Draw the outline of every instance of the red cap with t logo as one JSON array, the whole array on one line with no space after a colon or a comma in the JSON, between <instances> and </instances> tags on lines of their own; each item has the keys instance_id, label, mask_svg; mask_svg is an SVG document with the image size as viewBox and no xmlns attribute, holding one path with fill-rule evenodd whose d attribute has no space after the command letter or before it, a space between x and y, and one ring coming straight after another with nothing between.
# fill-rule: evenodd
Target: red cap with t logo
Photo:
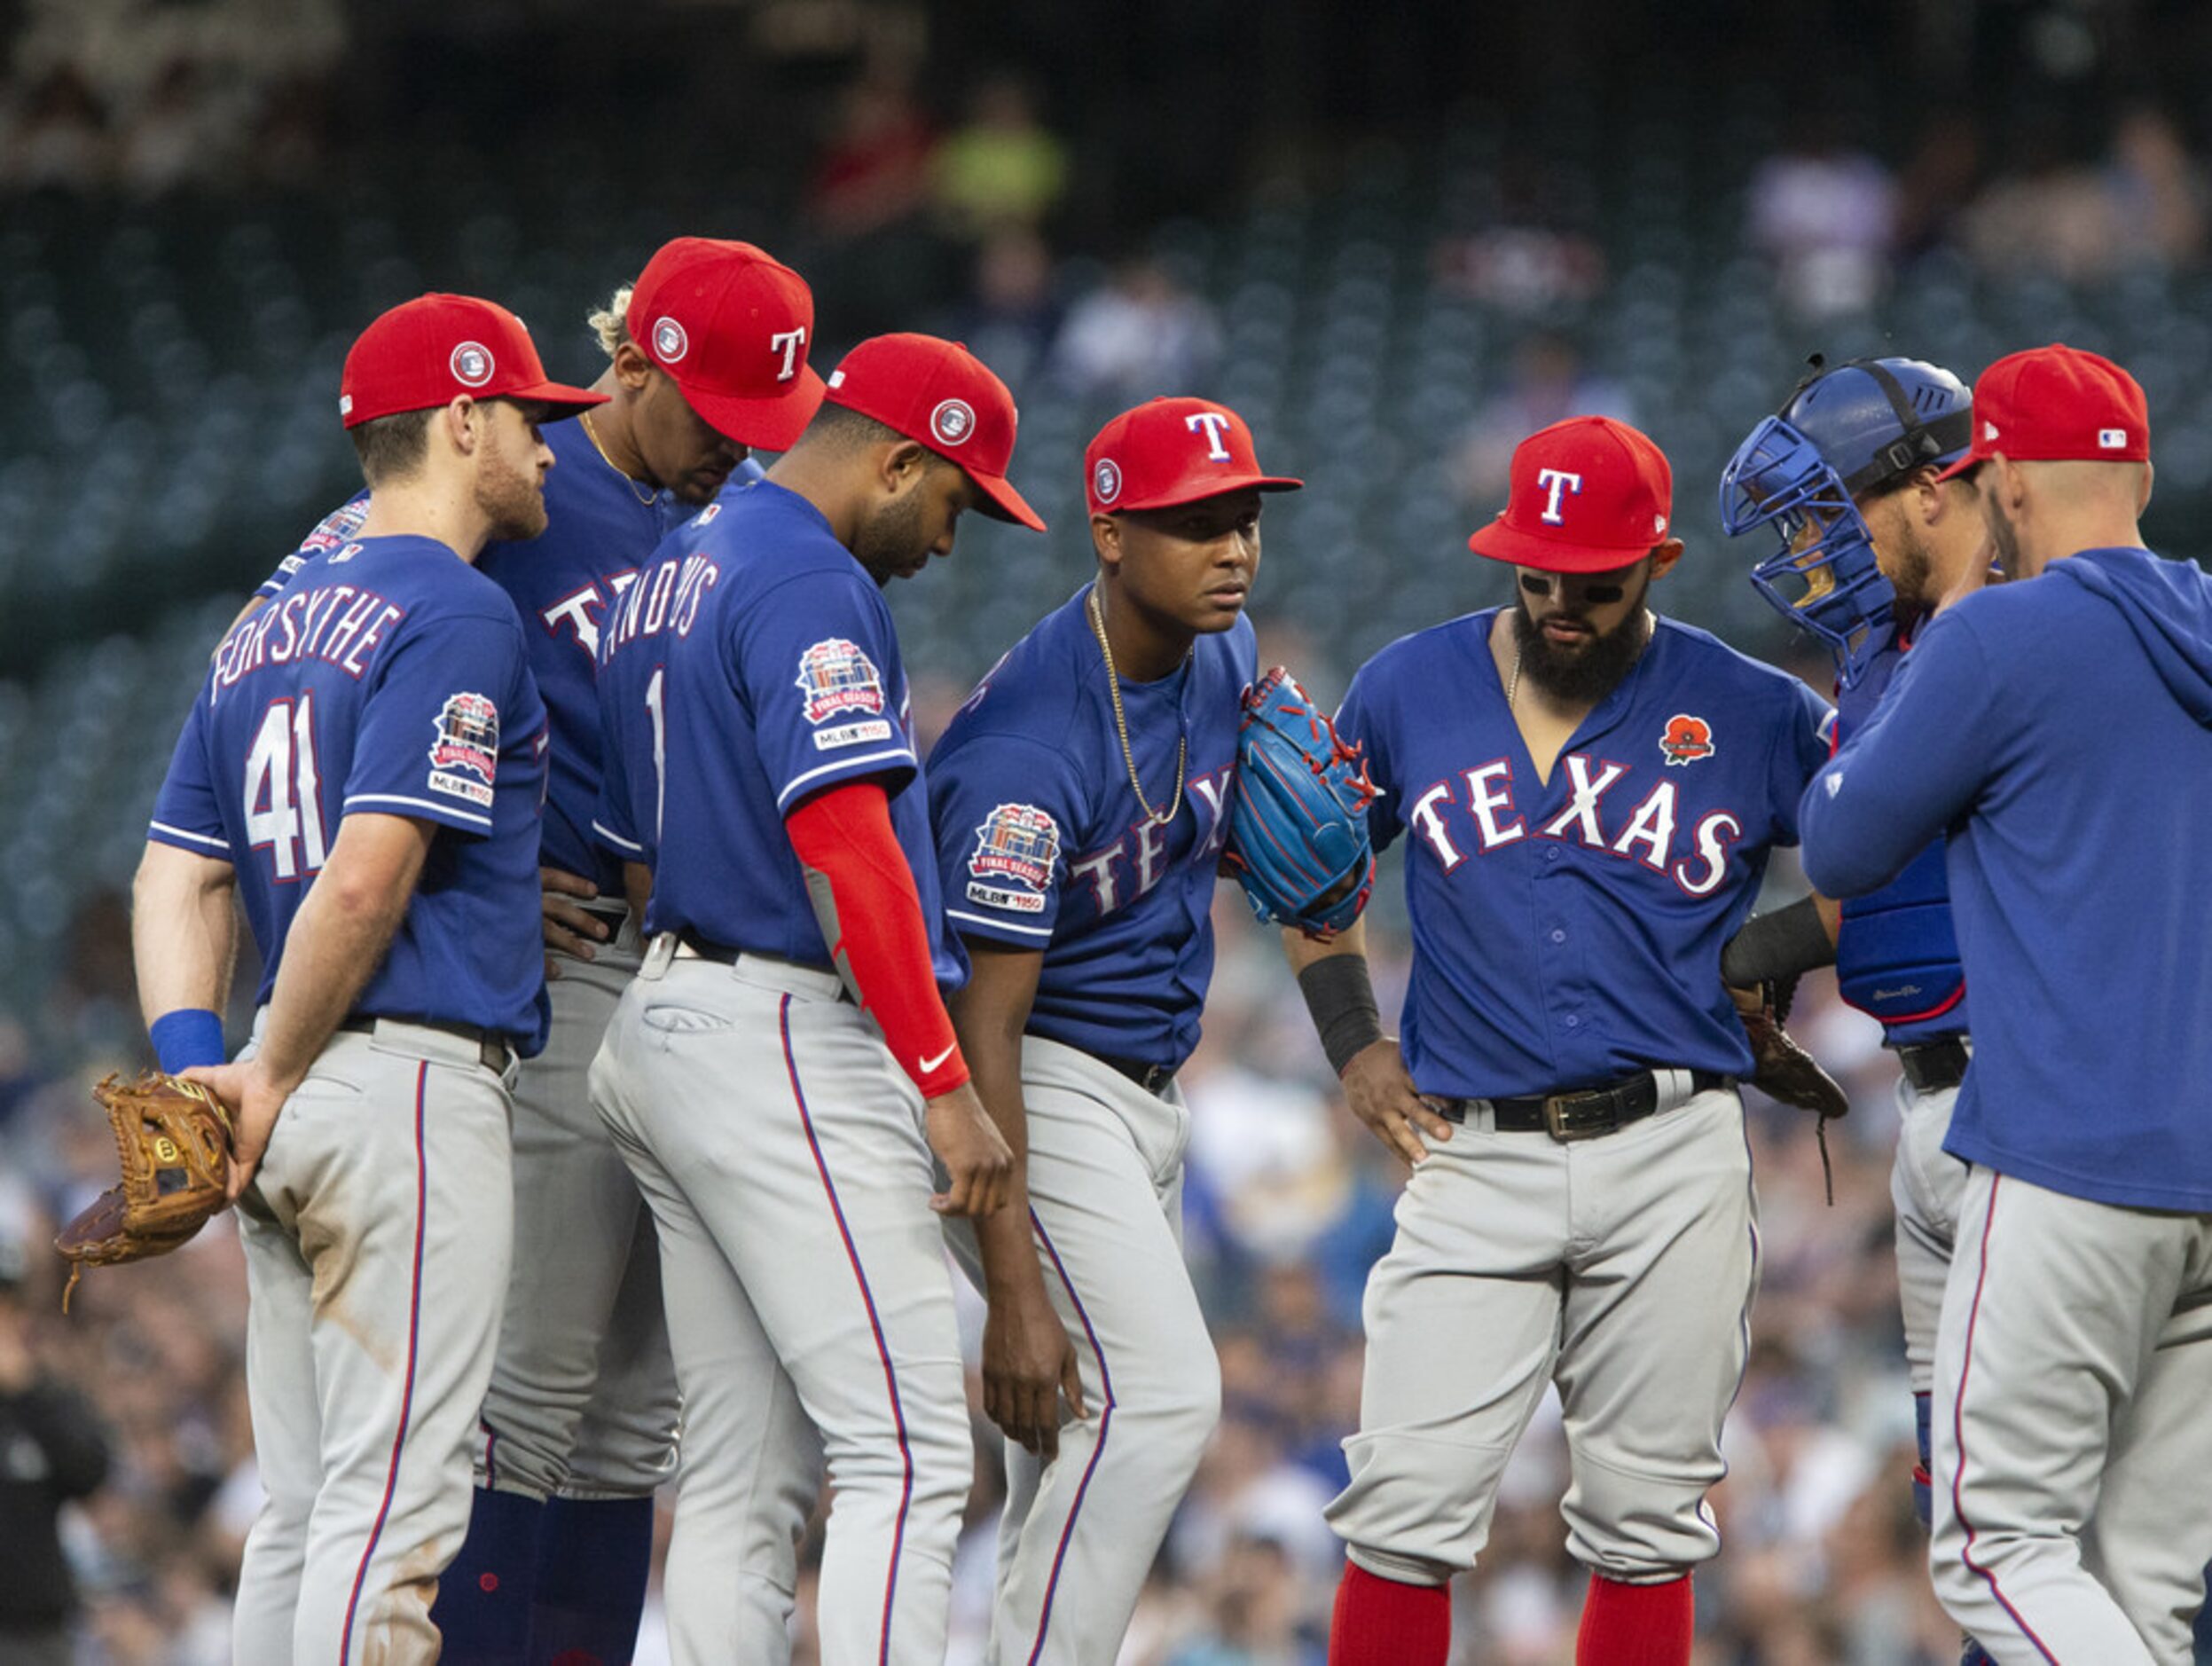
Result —
<instances>
[{"instance_id":1,"label":"red cap with t logo","mask_svg":"<svg viewBox=\"0 0 2212 1666\"><path fill-rule=\"evenodd\" d=\"M677 383L687 404L717 431L742 444L776 451L788 449L814 414L823 396L823 381L805 362L813 336L814 314L811 289L800 276L753 245L736 241L686 237L674 240L658 249L633 286L624 325L632 342Z\"/></svg>"},{"instance_id":2,"label":"red cap with t logo","mask_svg":"<svg viewBox=\"0 0 2212 1666\"><path fill-rule=\"evenodd\" d=\"M480 400L501 397L545 405L550 417L564 417L607 401L608 396L549 381L527 329L518 317L494 303L472 296L432 293L390 309L373 320L349 350L341 373L340 412L346 428L386 416L444 405L463 394Z\"/></svg>"},{"instance_id":3,"label":"red cap with t logo","mask_svg":"<svg viewBox=\"0 0 2212 1666\"><path fill-rule=\"evenodd\" d=\"M828 381L826 400L871 418L959 465L983 494L980 512L1042 531L1046 524L1007 479L1019 419L1012 395L1000 379L961 345L922 334L892 334L870 338L853 347Z\"/></svg>"},{"instance_id":4,"label":"red cap with t logo","mask_svg":"<svg viewBox=\"0 0 2212 1666\"><path fill-rule=\"evenodd\" d=\"M1110 420L1094 439L1086 453L1086 495L1090 512L1111 514L1167 507L1242 490L1283 491L1303 486L1298 478L1267 475L1259 468L1250 428L1228 406L1197 397L1157 397Z\"/></svg>"},{"instance_id":5,"label":"red cap with t logo","mask_svg":"<svg viewBox=\"0 0 2212 1666\"><path fill-rule=\"evenodd\" d=\"M1963 474L2000 452L2013 461L2043 460L2145 461L2149 458L2147 406L2143 389L2127 371L2100 355L2056 343L2012 354L1990 364L1975 383L1973 400L1973 434L1969 450L1938 478L1948 479Z\"/></svg>"},{"instance_id":6,"label":"red cap with t logo","mask_svg":"<svg viewBox=\"0 0 2212 1666\"><path fill-rule=\"evenodd\" d=\"M1671 511L1671 468L1655 444L1628 424L1599 416L1572 417L1541 429L1521 443L1511 459L1508 508L1469 539L1471 550L1493 559L1551 572L1588 574L1627 566L1667 539Z\"/></svg>"}]
</instances>

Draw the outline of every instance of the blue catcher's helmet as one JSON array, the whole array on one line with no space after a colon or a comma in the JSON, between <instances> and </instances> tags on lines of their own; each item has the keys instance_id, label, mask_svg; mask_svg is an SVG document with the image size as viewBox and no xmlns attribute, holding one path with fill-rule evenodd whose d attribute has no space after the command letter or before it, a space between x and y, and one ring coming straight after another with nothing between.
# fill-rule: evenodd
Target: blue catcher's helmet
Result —
<instances>
[{"instance_id":1,"label":"blue catcher's helmet","mask_svg":"<svg viewBox=\"0 0 2212 1666\"><path fill-rule=\"evenodd\" d=\"M1898 482L1924 464L1948 464L1965 451L1971 440L1971 393L1955 374L1928 363L1902 358L1855 360L1829 369L1816 356L1813 370L1777 415L1766 419L1745 439L1723 472L1720 490L1721 523L1731 537L1770 523L1778 529L1779 548L1753 568L1752 582L1777 609L1830 645L1845 687L1855 682L1886 640L1894 619L1894 593L1877 566L1871 534L1855 500Z\"/></svg>"}]
</instances>

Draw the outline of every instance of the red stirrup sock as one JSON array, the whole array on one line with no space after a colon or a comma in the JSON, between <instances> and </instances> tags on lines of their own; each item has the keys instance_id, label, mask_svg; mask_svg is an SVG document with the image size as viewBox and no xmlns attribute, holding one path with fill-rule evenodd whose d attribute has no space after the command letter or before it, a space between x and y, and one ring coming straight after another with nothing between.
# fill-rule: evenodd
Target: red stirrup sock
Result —
<instances>
[{"instance_id":1,"label":"red stirrup sock","mask_svg":"<svg viewBox=\"0 0 2212 1666\"><path fill-rule=\"evenodd\" d=\"M1330 1636L1328 1666L1446 1666L1451 1635L1450 1599L1446 1586L1416 1585L1384 1579L1348 1561L1336 1599Z\"/></svg>"},{"instance_id":2,"label":"red stirrup sock","mask_svg":"<svg viewBox=\"0 0 2212 1666\"><path fill-rule=\"evenodd\" d=\"M1692 1647L1694 1615L1691 1580L1688 1575L1658 1584L1630 1584L1592 1575L1581 1619L1575 1666L1688 1666Z\"/></svg>"}]
</instances>

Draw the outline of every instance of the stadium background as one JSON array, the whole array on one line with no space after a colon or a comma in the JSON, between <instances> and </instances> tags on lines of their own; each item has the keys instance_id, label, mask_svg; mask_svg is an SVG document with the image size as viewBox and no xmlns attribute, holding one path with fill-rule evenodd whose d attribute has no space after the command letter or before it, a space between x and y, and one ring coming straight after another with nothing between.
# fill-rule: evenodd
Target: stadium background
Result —
<instances>
[{"instance_id":1,"label":"stadium background","mask_svg":"<svg viewBox=\"0 0 2212 1666\"><path fill-rule=\"evenodd\" d=\"M2118 357L2150 392L2159 491L2145 525L2169 554L2212 551L2212 297L2205 161L2212 7L2064 0L1437 7L1138 0L1115 6L813 0L20 0L0 4L0 1231L35 1246L109 1175L113 1155L83 1087L101 1069L141 1059L123 904L154 787L208 648L246 592L357 477L333 410L344 346L376 310L431 287L494 295L528 318L553 373L589 381L600 366L584 318L666 237L687 231L761 241L814 281L824 368L861 334L917 326L964 337L1013 383L1024 413L1015 475L1056 530L1042 541L986 523L963 527L957 555L892 596L920 699L942 717L1004 647L1086 576L1079 455L1102 418L1154 391L1205 392L1248 416L1267 463L1310 484L1270 504L1254 609L1264 648L1332 699L1361 658L1399 633L1505 596L1463 538L1498 507L1511 442L1570 409L1631 416L1671 455L1688 559L1658 594L1662 609L1823 680L1743 578L1753 552L1719 538L1713 486L1734 441L1786 394L1808 354L1911 353L1973 374L2000 352L2058 338ZM1165 1550L1126 1658L1181 1666L1317 1661L1337 1555L1320 1518L1357 1404L1360 1281L1388 1238L1395 1166L1344 1113L1271 945L1227 895L1206 1043L1185 1080L1196 1112L1189 1244L1225 1364L1224 1427ZM1899 1666L1957 1658L1952 1631L1926 1596L1904 1475L1912 1446L1887 1236L1891 1069L1871 1028L1810 986L1796 1027L1854 1091L1828 1208L1808 1129L1770 1105L1753 1107L1767 1251L1752 1369L1732 1418L1723 1557L1698 1576L1702 1662ZM43 1260L0 1316L94 1395L115 1434L111 1481L67 1526L84 1589L86 1661L192 1664L225 1659L226 1591L256 1496L241 1376L243 1280L227 1222L171 1261L95 1278L65 1323ZM1463 1658L1529 1665L1569 1660L1581 1581L1560 1549L1561 1453L1549 1411L1516 1463L1486 1566L1458 1591ZM973 1658L987 1596L990 1538L966 1544L955 1660ZM1401 917L1389 881L1377 913L1384 983L1403 981ZM976 1519L996 1502L986 1455Z\"/></svg>"}]
</instances>

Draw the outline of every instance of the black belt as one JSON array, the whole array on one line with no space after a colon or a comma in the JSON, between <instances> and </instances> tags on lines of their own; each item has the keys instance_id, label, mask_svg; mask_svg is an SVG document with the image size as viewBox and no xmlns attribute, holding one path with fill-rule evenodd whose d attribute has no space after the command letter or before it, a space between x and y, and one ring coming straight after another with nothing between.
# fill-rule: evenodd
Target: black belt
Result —
<instances>
[{"instance_id":1,"label":"black belt","mask_svg":"<svg viewBox=\"0 0 2212 1666\"><path fill-rule=\"evenodd\" d=\"M630 910L626 902L617 900L587 899L572 899L568 900L577 908L597 919L619 926L627 921Z\"/></svg>"},{"instance_id":2,"label":"black belt","mask_svg":"<svg viewBox=\"0 0 2212 1666\"><path fill-rule=\"evenodd\" d=\"M1496 1131L1504 1132L1549 1132L1556 1141L1567 1142L1599 1136L1654 1114L1659 1106L1659 1088L1655 1073L1646 1070L1603 1086L1560 1090L1550 1094L1489 1099L1427 1096L1427 1103L1449 1122L1464 1123L1469 1110L1489 1105ZM1729 1086L1730 1078L1714 1072L1697 1070L1689 1072L1696 1093Z\"/></svg>"},{"instance_id":3,"label":"black belt","mask_svg":"<svg viewBox=\"0 0 2212 1666\"><path fill-rule=\"evenodd\" d=\"M835 969L801 962L784 956L720 944L701 937L687 926L676 932L679 941L697 958L733 967L742 958L791 967L810 973L835 973ZM856 1004L851 991L841 978L836 999L848 1004Z\"/></svg>"},{"instance_id":4,"label":"black belt","mask_svg":"<svg viewBox=\"0 0 2212 1666\"><path fill-rule=\"evenodd\" d=\"M506 1036L472 1026L417 1018L394 1018L389 1021L412 1025L478 1044L480 1063L487 1069L503 1075L514 1055ZM351 1017L336 1026L341 1032L373 1034L378 1019L373 1017Z\"/></svg>"},{"instance_id":5,"label":"black belt","mask_svg":"<svg viewBox=\"0 0 2212 1666\"><path fill-rule=\"evenodd\" d=\"M1172 1082L1180 1066L1128 1058L1091 1054L1099 1061L1129 1080L1144 1091L1157 1095Z\"/></svg>"},{"instance_id":6,"label":"black belt","mask_svg":"<svg viewBox=\"0 0 2212 1666\"><path fill-rule=\"evenodd\" d=\"M1918 1092L1927 1093L1955 1088L1965 1079L1970 1056L1965 1035L1957 1034L1898 1047L1895 1050L1905 1078Z\"/></svg>"}]
</instances>

